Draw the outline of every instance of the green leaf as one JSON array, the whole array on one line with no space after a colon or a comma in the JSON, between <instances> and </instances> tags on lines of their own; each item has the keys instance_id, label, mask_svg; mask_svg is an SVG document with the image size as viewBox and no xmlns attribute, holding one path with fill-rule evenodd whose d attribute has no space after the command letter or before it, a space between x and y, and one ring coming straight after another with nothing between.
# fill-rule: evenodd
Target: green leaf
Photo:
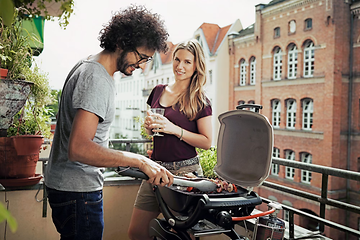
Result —
<instances>
[{"instance_id":1,"label":"green leaf","mask_svg":"<svg viewBox=\"0 0 360 240\"><path fill-rule=\"evenodd\" d=\"M11 231L14 232L16 231L18 226L16 221L15 218L13 218L8 210L0 203L0 222L4 221L5 219L8 223ZM3 0L0 0L1 1Z\"/></svg>"},{"instance_id":2,"label":"green leaf","mask_svg":"<svg viewBox=\"0 0 360 240\"><path fill-rule=\"evenodd\" d=\"M9 26L12 24L14 15L14 4L12 0L0 0L0 16L3 20L4 25Z\"/></svg>"}]
</instances>

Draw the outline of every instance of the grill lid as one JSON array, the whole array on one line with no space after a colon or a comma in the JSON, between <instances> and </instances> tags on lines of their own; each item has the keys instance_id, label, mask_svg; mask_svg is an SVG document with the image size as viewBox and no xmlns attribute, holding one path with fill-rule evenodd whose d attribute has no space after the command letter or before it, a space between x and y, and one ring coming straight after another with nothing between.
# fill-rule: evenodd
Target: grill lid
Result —
<instances>
[{"instance_id":1,"label":"grill lid","mask_svg":"<svg viewBox=\"0 0 360 240\"><path fill-rule=\"evenodd\" d=\"M219 115L220 127L217 145L217 164L214 169L217 175L229 182L236 184L245 188L250 187L258 187L268 177L271 164L273 145L273 129L266 117L258 113L247 110L232 110Z\"/></svg>"}]
</instances>

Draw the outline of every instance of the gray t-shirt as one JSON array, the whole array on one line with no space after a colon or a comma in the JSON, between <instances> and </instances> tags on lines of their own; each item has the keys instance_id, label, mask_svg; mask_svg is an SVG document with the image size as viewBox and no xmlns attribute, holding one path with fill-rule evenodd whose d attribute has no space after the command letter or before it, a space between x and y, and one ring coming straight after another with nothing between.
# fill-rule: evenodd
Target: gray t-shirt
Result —
<instances>
[{"instance_id":1,"label":"gray t-shirt","mask_svg":"<svg viewBox=\"0 0 360 240\"><path fill-rule=\"evenodd\" d=\"M76 113L79 108L95 114L99 117L99 121L93 141L104 147L108 147L109 132L109 128L114 118L115 110L115 84L113 79L102 65L96 61L82 60L75 65L69 74L64 85L61 98L56 128L48 164L45 173L45 183L47 187L62 191L85 192L97 191L103 188L103 180L102 170L104 169L77 162L73 162L68 159L68 144L73 121Z\"/></svg>"}]
</instances>

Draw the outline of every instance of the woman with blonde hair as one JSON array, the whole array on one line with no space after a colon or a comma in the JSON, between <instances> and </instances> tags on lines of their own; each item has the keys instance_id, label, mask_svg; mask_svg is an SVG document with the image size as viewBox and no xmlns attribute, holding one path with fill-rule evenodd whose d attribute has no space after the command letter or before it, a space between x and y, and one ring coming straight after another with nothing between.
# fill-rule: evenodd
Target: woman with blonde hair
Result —
<instances>
[{"instance_id":1,"label":"woman with blonde hair","mask_svg":"<svg viewBox=\"0 0 360 240\"><path fill-rule=\"evenodd\" d=\"M209 99L205 95L204 90L204 86L206 82L206 69L204 52L197 40L191 40L179 44L175 49L173 53L173 71L175 78L175 82L168 85L157 85L152 91L147 101L148 105L152 108L163 108L165 111L164 116L158 115L156 119L151 117L152 113L148 111L144 124L148 133L159 132L164 136L154 136L154 145L151 159L168 169L172 173L178 175L186 175L190 173L202 175L202 171L197 153L195 148L210 149L212 140L212 129L211 125L212 117L212 110ZM150 239L149 234L149 224L151 220L159 215L160 211L151 184L144 181L141 185L136 199L128 233L131 240L138 240Z\"/></svg>"}]
</instances>

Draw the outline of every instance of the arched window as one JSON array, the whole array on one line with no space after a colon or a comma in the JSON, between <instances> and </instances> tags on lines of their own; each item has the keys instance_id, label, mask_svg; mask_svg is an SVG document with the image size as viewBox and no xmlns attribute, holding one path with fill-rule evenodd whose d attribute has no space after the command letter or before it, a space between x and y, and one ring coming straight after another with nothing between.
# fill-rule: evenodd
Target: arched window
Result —
<instances>
[{"instance_id":1,"label":"arched window","mask_svg":"<svg viewBox=\"0 0 360 240\"><path fill-rule=\"evenodd\" d=\"M280 100L276 100L278 99L272 101L272 124L274 128L278 128L280 127L280 123L281 117L280 119L281 113L281 104Z\"/></svg>"},{"instance_id":2,"label":"arched window","mask_svg":"<svg viewBox=\"0 0 360 240\"><path fill-rule=\"evenodd\" d=\"M313 100L311 99L304 99L302 103L302 129L307 130L312 130L313 122Z\"/></svg>"},{"instance_id":3,"label":"arched window","mask_svg":"<svg viewBox=\"0 0 360 240\"><path fill-rule=\"evenodd\" d=\"M246 84L246 65L247 65L245 61L245 59L241 59L240 64L240 86L245 86Z\"/></svg>"},{"instance_id":4,"label":"arched window","mask_svg":"<svg viewBox=\"0 0 360 240\"><path fill-rule=\"evenodd\" d=\"M256 81L256 58L254 57L253 56L250 60L250 85L255 85Z\"/></svg>"},{"instance_id":5,"label":"arched window","mask_svg":"<svg viewBox=\"0 0 360 240\"><path fill-rule=\"evenodd\" d=\"M291 167L286 167L285 170L285 177L288 179L292 179L293 181L295 173L295 169ZM287 160L291 160L295 161L295 152L291 150L286 150L285 153L285 157Z\"/></svg>"},{"instance_id":6,"label":"arched window","mask_svg":"<svg viewBox=\"0 0 360 240\"><path fill-rule=\"evenodd\" d=\"M295 129L296 117L296 101L294 99L290 99L286 101L287 111L286 127L289 129Z\"/></svg>"},{"instance_id":7,"label":"arched window","mask_svg":"<svg viewBox=\"0 0 360 240\"><path fill-rule=\"evenodd\" d=\"M272 164L271 170L271 174L274 175L278 176L279 174L279 165L277 164ZM280 158L280 149L275 147L273 148L273 152L272 156L278 158Z\"/></svg>"},{"instance_id":8,"label":"arched window","mask_svg":"<svg viewBox=\"0 0 360 240\"><path fill-rule=\"evenodd\" d=\"M239 100L237 104L240 105L245 104L245 101L243 100Z\"/></svg>"},{"instance_id":9,"label":"arched window","mask_svg":"<svg viewBox=\"0 0 360 240\"><path fill-rule=\"evenodd\" d=\"M273 64L273 80L281 80L282 68L282 52L280 48L278 47L274 49Z\"/></svg>"},{"instance_id":10,"label":"arched window","mask_svg":"<svg viewBox=\"0 0 360 240\"><path fill-rule=\"evenodd\" d=\"M287 73L288 79L295 79L297 74L298 60L298 53L297 48L295 44L293 44L289 46L288 51L288 64Z\"/></svg>"},{"instance_id":11,"label":"arched window","mask_svg":"<svg viewBox=\"0 0 360 240\"><path fill-rule=\"evenodd\" d=\"M304 77L312 77L314 72L314 65L315 61L314 52L314 43L311 41L307 41L304 46Z\"/></svg>"},{"instance_id":12,"label":"arched window","mask_svg":"<svg viewBox=\"0 0 360 240\"><path fill-rule=\"evenodd\" d=\"M309 184L311 183L312 175L311 171L301 170L301 182ZM308 153L304 152L305 153L301 153L301 160L304 164L305 163L311 164L312 162L312 155Z\"/></svg>"}]
</instances>

